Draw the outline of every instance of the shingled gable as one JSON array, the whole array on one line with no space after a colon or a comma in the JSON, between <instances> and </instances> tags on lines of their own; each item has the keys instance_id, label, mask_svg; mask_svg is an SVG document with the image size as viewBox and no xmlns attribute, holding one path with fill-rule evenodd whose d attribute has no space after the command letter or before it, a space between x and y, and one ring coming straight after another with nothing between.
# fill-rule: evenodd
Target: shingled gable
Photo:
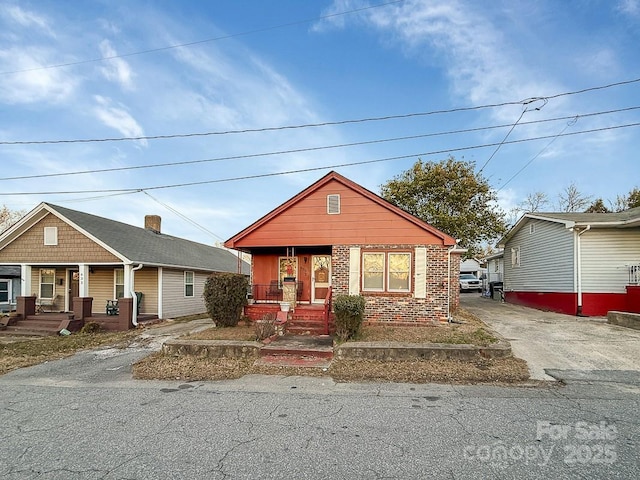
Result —
<instances>
[{"instance_id":1,"label":"shingled gable","mask_svg":"<svg viewBox=\"0 0 640 480\"><path fill-rule=\"evenodd\" d=\"M218 271L237 272L238 257L227 250L160 233L155 233L149 230L113 220L47 203L42 203L33 210L0 237L0 249L12 241L48 214L52 214L107 250L126 263L142 263L146 265L186 268L208 271ZM242 261L242 273L249 274L249 265Z\"/></svg>"},{"instance_id":2,"label":"shingled gable","mask_svg":"<svg viewBox=\"0 0 640 480\"><path fill-rule=\"evenodd\" d=\"M337 182L383 208L441 240L443 245L448 246L452 246L456 244L455 239L416 217L392 204L376 194L356 183L339 174L333 170L310 186L293 197L226 241L224 245L229 248L235 248L243 251L242 240L251 234L257 231L284 212L303 201L311 195L333 181Z\"/></svg>"}]
</instances>

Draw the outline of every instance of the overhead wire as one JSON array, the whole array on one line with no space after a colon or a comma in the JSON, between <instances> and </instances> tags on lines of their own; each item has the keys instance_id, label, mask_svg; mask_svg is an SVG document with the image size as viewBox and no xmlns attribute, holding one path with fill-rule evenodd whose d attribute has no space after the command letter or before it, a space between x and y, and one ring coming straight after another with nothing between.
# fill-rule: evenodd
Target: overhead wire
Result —
<instances>
[{"instance_id":1,"label":"overhead wire","mask_svg":"<svg viewBox=\"0 0 640 480\"><path fill-rule=\"evenodd\" d=\"M233 34L223 35L206 39L184 43L120 54L106 56L98 58L82 60L51 65L18 70L0 72L0 75L6 75L73 66L135 56L136 56L203 44L222 40L240 37L303 24L347 15L403 2L406 0L393 0L388 2L374 5L370 5L346 11L329 14L308 19L299 20L291 22L270 26Z\"/></svg>"},{"instance_id":2,"label":"overhead wire","mask_svg":"<svg viewBox=\"0 0 640 480\"><path fill-rule=\"evenodd\" d=\"M513 175L505 182L498 188L496 189L496 193L500 192L504 188L521 173L534 161L552 145L559 137L563 135L566 130L577 123L579 116L575 116L572 120L568 122L562 130L555 136L535 155Z\"/></svg>"},{"instance_id":3,"label":"overhead wire","mask_svg":"<svg viewBox=\"0 0 640 480\"><path fill-rule=\"evenodd\" d=\"M6 177L0 178L0 181L7 181L68 176L102 173L177 166L233 160L238 160L296 153L302 153L330 149L334 149L383 143L457 134L468 133L509 127L512 124L501 124L489 126L439 132L434 132L422 134L339 144L283 150L268 152L201 159L118 167L95 169L76 171ZM619 109L581 114L576 116L583 118L635 110L640 109L640 105ZM573 119L576 115L536 120L517 123L522 126Z\"/></svg>"},{"instance_id":4,"label":"overhead wire","mask_svg":"<svg viewBox=\"0 0 640 480\"><path fill-rule=\"evenodd\" d=\"M48 144L90 143L120 141L136 141L195 137L265 132L307 128L343 125L426 116L473 111L515 105L521 105L525 106L533 101L546 101L564 96L580 94L640 82L640 78L637 78L583 89L555 94L547 96L533 97L523 100L454 108L394 115L381 116L303 124L221 131L203 132L196 132L180 134L155 135L147 136L116 137L87 139L49 140L34 140L0 141L0 145L25 145Z\"/></svg>"},{"instance_id":5,"label":"overhead wire","mask_svg":"<svg viewBox=\"0 0 640 480\"><path fill-rule=\"evenodd\" d=\"M578 135L640 126L640 122L627 124L605 127L555 135L550 135L477 145L410 154L390 157L314 167L285 171L251 175L221 179L208 180L144 187L121 189L76 190L68 191L22 192L0 192L0 196L37 195L75 194L98 193L130 193L154 190L211 184L278 176L322 170L346 167L392 161L423 156L434 155L492 147L502 144L516 144L552 138Z\"/></svg>"}]
</instances>

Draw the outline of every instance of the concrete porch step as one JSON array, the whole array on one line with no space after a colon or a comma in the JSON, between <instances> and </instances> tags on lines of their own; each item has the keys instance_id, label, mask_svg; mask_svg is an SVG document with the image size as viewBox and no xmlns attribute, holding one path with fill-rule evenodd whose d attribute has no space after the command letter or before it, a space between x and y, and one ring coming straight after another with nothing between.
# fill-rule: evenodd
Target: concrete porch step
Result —
<instances>
[{"instance_id":1,"label":"concrete porch step","mask_svg":"<svg viewBox=\"0 0 640 480\"><path fill-rule=\"evenodd\" d=\"M9 336L23 336L27 337L40 336L53 336L58 334L57 329L35 328L15 326L8 326L0 331L0 336L4 335Z\"/></svg>"},{"instance_id":2,"label":"concrete porch step","mask_svg":"<svg viewBox=\"0 0 640 480\"><path fill-rule=\"evenodd\" d=\"M331 358L303 355L283 355L274 354L262 356L257 359L254 364L256 366L278 366L293 367L316 368L328 369L331 364Z\"/></svg>"}]
</instances>

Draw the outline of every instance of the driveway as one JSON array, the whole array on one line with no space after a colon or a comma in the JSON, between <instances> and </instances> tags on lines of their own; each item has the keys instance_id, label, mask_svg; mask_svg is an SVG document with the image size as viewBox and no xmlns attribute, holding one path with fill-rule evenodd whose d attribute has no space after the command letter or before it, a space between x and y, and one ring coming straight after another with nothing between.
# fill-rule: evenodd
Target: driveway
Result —
<instances>
[{"instance_id":1,"label":"driveway","mask_svg":"<svg viewBox=\"0 0 640 480\"><path fill-rule=\"evenodd\" d=\"M461 307L475 314L493 329L510 341L514 355L527 361L532 378L545 380L558 379L572 379L609 378L614 380L622 375L637 376L640 369L640 331L607 324L605 317L577 317L543 311L483 298L476 294L463 294L461 298Z\"/></svg>"}]
</instances>

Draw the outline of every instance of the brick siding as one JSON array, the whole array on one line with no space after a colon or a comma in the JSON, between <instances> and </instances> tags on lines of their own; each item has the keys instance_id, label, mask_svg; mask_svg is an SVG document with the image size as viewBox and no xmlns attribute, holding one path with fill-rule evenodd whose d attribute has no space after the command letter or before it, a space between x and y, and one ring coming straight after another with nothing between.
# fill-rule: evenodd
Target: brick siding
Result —
<instances>
[{"instance_id":1,"label":"brick siding","mask_svg":"<svg viewBox=\"0 0 640 480\"><path fill-rule=\"evenodd\" d=\"M368 250L411 251L412 264L411 273L412 292L408 293L360 292L366 299L365 321L372 322L386 322L402 324L413 324L438 323L447 319L447 296L448 292L447 277L447 247L440 245L335 245L332 249L332 283L334 295L347 295L349 291L349 255L351 247L360 247L361 253ZM415 247L425 247L427 252L426 285L426 298L415 298L414 294L415 288L413 284L415 280ZM451 299L450 310L455 309L459 303L459 296L458 279L460 260L460 254L451 254Z\"/></svg>"}]
</instances>

